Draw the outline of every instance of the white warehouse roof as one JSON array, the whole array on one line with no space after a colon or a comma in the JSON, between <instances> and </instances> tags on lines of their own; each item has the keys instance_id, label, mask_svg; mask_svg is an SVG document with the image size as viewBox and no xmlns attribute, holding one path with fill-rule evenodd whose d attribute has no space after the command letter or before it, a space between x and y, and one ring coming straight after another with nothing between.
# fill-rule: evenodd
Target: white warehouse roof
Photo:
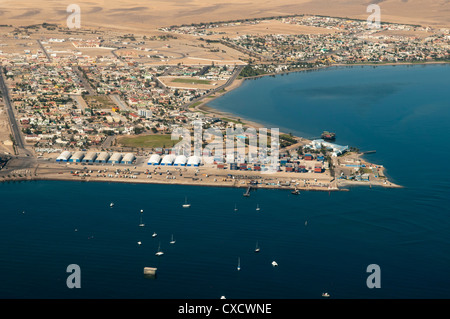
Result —
<instances>
[{"instance_id":1,"label":"white warehouse roof","mask_svg":"<svg viewBox=\"0 0 450 319\"><path fill-rule=\"evenodd\" d=\"M182 155L180 155L176 157L174 164L175 166L182 165L186 165L187 160L186 156Z\"/></svg>"},{"instance_id":2,"label":"white warehouse roof","mask_svg":"<svg viewBox=\"0 0 450 319\"><path fill-rule=\"evenodd\" d=\"M110 157L109 161L112 162L120 162L120 161L122 158L122 154L120 153L115 153Z\"/></svg>"},{"instance_id":3,"label":"white warehouse roof","mask_svg":"<svg viewBox=\"0 0 450 319\"><path fill-rule=\"evenodd\" d=\"M200 163L200 158L197 156L190 156L187 163L187 166L198 166Z\"/></svg>"},{"instance_id":4,"label":"white warehouse roof","mask_svg":"<svg viewBox=\"0 0 450 319\"><path fill-rule=\"evenodd\" d=\"M84 156L84 152L80 151L76 151L78 152L75 152L73 156L72 155L71 160L81 160Z\"/></svg>"},{"instance_id":5,"label":"white warehouse roof","mask_svg":"<svg viewBox=\"0 0 450 319\"><path fill-rule=\"evenodd\" d=\"M122 160L122 162L132 162L135 158L134 154L132 153L129 153L125 154L125 155Z\"/></svg>"},{"instance_id":6,"label":"white warehouse roof","mask_svg":"<svg viewBox=\"0 0 450 319\"><path fill-rule=\"evenodd\" d=\"M109 157L109 154L106 152L102 152L98 155L97 160L98 161L107 161Z\"/></svg>"},{"instance_id":7,"label":"white warehouse roof","mask_svg":"<svg viewBox=\"0 0 450 319\"><path fill-rule=\"evenodd\" d=\"M153 154L150 158L147 163L149 165L157 165L159 164L161 160L161 156L157 154Z\"/></svg>"},{"instance_id":8,"label":"white warehouse roof","mask_svg":"<svg viewBox=\"0 0 450 319\"><path fill-rule=\"evenodd\" d=\"M95 160L96 156L97 158L97 153L95 152L88 152L84 158L83 160L86 161L91 161Z\"/></svg>"},{"instance_id":9,"label":"white warehouse roof","mask_svg":"<svg viewBox=\"0 0 450 319\"><path fill-rule=\"evenodd\" d=\"M162 160L161 163L161 165L172 165L175 159L175 155L171 154L169 155L165 155Z\"/></svg>"},{"instance_id":10,"label":"white warehouse roof","mask_svg":"<svg viewBox=\"0 0 450 319\"><path fill-rule=\"evenodd\" d=\"M65 151L63 152L58 156L57 161L66 161L71 157L72 153L68 151Z\"/></svg>"}]
</instances>

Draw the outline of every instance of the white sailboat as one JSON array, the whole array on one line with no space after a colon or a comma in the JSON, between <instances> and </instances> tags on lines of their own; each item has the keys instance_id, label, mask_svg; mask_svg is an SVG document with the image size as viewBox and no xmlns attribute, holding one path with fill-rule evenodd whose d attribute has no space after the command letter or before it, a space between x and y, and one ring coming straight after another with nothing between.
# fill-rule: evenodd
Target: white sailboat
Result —
<instances>
[{"instance_id":1,"label":"white sailboat","mask_svg":"<svg viewBox=\"0 0 450 319\"><path fill-rule=\"evenodd\" d=\"M114 203L112 201L110 204L111 209L114 205Z\"/></svg>"},{"instance_id":2,"label":"white sailboat","mask_svg":"<svg viewBox=\"0 0 450 319\"><path fill-rule=\"evenodd\" d=\"M237 209L237 205L235 204L234 212L235 211L239 210Z\"/></svg>"},{"instance_id":3,"label":"white sailboat","mask_svg":"<svg viewBox=\"0 0 450 319\"><path fill-rule=\"evenodd\" d=\"M160 244L159 243L158 250L155 255L157 256L161 256L165 253L163 252L162 252L160 248Z\"/></svg>"},{"instance_id":4,"label":"white sailboat","mask_svg":"<svg viewBox=\"0 0 450 319\"><path fill-rule=\"evenodd\" d=\"M255 254L256 253L260 251L259 245L258 247L258 242L256 242Z\"/></svg>"},{"instance_id":5,"label":"white sailboat","mask_svg":"<svg viewBox=\"0 0 450 319\"><path fill-rule=\"evenodd\" d=\"M260 211L259 203L258 205L257 203L256 211Z\"/></svg>"},{"instance_id":6,"label":"white sailboat","mask_svg":"<svg viewBox=\"0 0 450 319\"><path fill-rule=\"evenodd\" d=\"M192 205L187 202L187 196L185 199L185 204L182 205L183 208L188 208Z\"/></svg>"},{"instance_id":7,"label":"white sailboat","mask_svg":"<svg viewBox=\"0 0 450 319\"><path fill-rule=\"evenodd\" d=\"M275 261L273 261L272 264L273 267L277 267L278 265L279 264Z\"/></svg>"},{"instance_id":8,"label":"white sailboat","mask_svg":"<svg viewBox=\"0 0 450 319\"><path fill-rule=\"evenodd\" d=\"M237 270L240 271L240 257L238 257L238 263Z\"/></svg>"},{"instance_id":9,"label":"white sailboat","mask_svg":"<svg viewBox=\"0 0 450 319\"><path fill-rule=\"evenodd\" d=\"M176 241L174 240L173 235L173 233L171 239L170 244L175 244Z\"/></svg>"},{"instance_id":10,"label":"white sailboat","mask_svg":"<svg viewBox=\"0 0 450 319\"><path fill-rule=\"evenodd\" d=\"M139 227L144 227L145 225L142 220L143 210L141 210L140 216L140 220Z\"/></svg>"},{"instance_id":11,"label":"white sailboat","mask_svg":"<svg viewBox=\"0 0 450 319\"><path fill-rule=\"evenodd\" d=\"M154 238L158 235L157 234L155 231L152 235L153 239Z\"/></svg>"}]
</instances>

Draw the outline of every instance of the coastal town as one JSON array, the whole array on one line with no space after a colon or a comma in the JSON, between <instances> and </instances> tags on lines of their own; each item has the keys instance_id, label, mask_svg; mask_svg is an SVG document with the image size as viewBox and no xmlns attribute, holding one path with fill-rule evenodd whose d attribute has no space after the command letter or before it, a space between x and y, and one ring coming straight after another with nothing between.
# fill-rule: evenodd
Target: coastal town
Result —
<instances>
[{"instance_id":1,"label":"coastal town","mask_svg":"<svg viewBox=\"0 0 450 319\"><path fill-rule=\"evenodd\" d=\"M444 63L450 61L450 29L384 22L379 29L367 28L366 21L332 17L300 15L163 27L146 34L134 34L95 28L70 29L64 26L45 23L27 26L0 25L1 94L0 99L0 181L46 179L125 181L148 183L178 183L238 187L252 186L290 189L337 190L349 185L378 185L386 187L399 187L388 180L382 166L365 161L355 146L338 145L339 137L324 135L311 140L280 131L278 163L273 174L266 174L270 167L264 160L252 161L250 151L242 158L229 162L220 154L212 154L205 147L211 140L201 141L202 154L176 154L174 147L181 139L172 139L172 133L180 128L193 134L195 125L200 122L204 130L210 129L225 137L230 130L260 128L257 123L208 108L208 102L238 87L245 78L293 71L310 70L336 65L422 63ZM204 156L213 157L211 162L201 161ZM243 147L247 148L250 140L244 138ZM256 139L264 137L256 130ZM268 150L259 147L256 153Z\"/></svg>"}]
</instances>

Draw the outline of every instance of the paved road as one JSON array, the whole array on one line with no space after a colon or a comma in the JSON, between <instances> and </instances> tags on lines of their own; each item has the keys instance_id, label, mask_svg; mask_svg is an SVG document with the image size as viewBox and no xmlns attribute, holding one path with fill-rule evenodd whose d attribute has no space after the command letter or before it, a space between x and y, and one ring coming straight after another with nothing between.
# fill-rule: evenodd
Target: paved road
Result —
<instances>
[{"instance_id":1,"label":"paved road","mask_svg":"<svg viewBox=\"0 0 450 319\"><path fill-rule=\"evenodd\" d=\"M113 95L109 95L112 101L122 110L128 111L131 112L135 112L135 110L131 108L121 99L119 95L115 94L111 94Z\"/></svg>"},{"instance_id":2,"label":"paved road","mask_svg":"<svg viewBox=\"0 0 450 319\"><path fill-rule=\"evenodd\" d=\"M92 87L84 75L78 68L78 66L73 66L73 71L77 74L80 79L82 83L84 88L89 92L89 95L94 96L98 95L97 94L97 93Z\"/></svg>"},{"instance_id":3,"label":"paved road","mask_svg":"<svg viewBox=\"0 0 450 319\"><path fill-rule=\"evenodd\" d=\"M40 46L42 50L46 56L48 60L48 62L52 62L52 59L42 44L40 40L37 40L37 41Z\"/></svg>"},{"instance_id":4,"label":"paved road","mask_svg":"<svg viewBox=\"0 0 450 319\"><path fill-rule=\"evenodd\" d=\"M3 72L4 71L0 70L0 89L3 94L3 98L6 108L10 124L13 137L19 154L21 153L29 156L33 154L29 152L29 151L25 149L25 144L24 146L23 138L16 120L14 112L10 98L8 89L4 77Z\"/></svg>"}]
</instances>

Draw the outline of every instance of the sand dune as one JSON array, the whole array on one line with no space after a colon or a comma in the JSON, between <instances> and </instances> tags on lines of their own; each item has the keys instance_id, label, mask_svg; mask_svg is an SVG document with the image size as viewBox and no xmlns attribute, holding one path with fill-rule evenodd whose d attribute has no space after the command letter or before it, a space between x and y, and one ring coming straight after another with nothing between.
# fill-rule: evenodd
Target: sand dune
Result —
<instances>
[{"instance_id":1,"label":"sand dune","mask_svg":"<svg viewBox=\"0 0 450 319\"><path fill-rule=\"evenodd\" d=\"M81 7L81 21L84 26L99 26L119 28L125 30L148 31L160 26L165 26L212 21L221 21L230 19L251 18L277 15L298 14L317 14L365 19L370 15L365 10L370 3L377 3L381 9L381 20L384 21L438 26L450 26L450 1L446 0L281 0L275 1L251 0L126 0L31 0L1 0L0 9L1 24L26 25L46 22L65 25L68 14L65 10L69 4L76 3Z\"/></svg>"}]
</instances>

